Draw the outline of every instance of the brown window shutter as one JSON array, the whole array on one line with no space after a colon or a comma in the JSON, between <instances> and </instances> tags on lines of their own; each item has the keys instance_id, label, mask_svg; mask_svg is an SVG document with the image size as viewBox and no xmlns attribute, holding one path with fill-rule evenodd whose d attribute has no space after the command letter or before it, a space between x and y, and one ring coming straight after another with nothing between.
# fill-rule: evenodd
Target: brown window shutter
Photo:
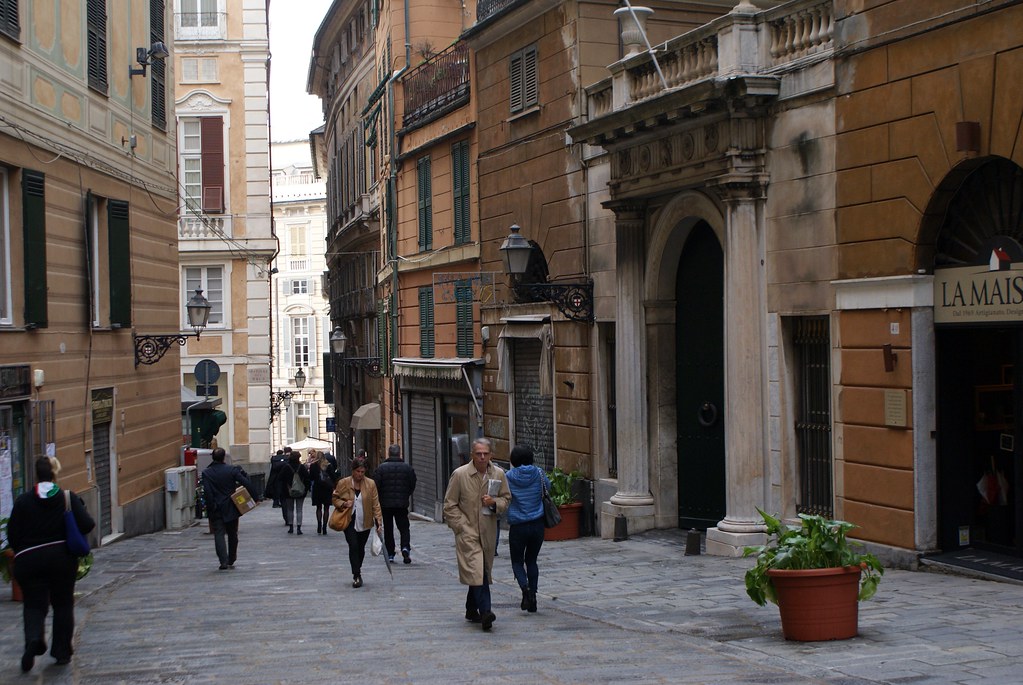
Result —
<instances>
[{"instance_id":1,"label":"brown window shutter","mask_svg":"<svg viewBox=\"0 0 1023 685\"><path fill-rule=\"evenodd\" d=\"M202 190L202 207L204 212L220 213L224 211L224 129L222 117L203 117L201 121L201 158Z\"/></svg>"}]
</instances>

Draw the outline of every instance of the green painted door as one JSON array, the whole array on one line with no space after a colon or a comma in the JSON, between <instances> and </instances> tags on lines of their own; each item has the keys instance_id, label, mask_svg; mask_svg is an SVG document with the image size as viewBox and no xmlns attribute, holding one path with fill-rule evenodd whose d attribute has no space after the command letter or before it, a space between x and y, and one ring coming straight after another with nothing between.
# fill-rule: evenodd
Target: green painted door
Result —
<instances>
[{"instance_id":1,"label":"green painted door","mask_svg":"<svg viewBox=\"0 0 1023 685\"><path fill-rule=\"evenodd\" d=\"M711 228L702 221L690 232L680 260L676 288L677 436L679 527L704 529L716 525L725 515L724 365L723 256L721 247Z\"/></svg>"}]
</instances>

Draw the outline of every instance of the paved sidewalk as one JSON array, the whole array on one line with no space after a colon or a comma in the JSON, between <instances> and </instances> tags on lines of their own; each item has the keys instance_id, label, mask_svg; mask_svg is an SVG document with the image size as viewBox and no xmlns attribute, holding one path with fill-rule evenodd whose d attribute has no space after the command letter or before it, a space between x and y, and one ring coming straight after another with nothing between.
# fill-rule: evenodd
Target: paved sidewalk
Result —
<instances>
[{"instance_id":1,"label":"paved sidewalk","mask_svg":"<svg viewBox=\"0 0 1023 685\"><path fill-rule=\"evenodd\" d=\"M76 654L71 666L59 667L45 654L27 676L17 669L23 645L20 604L0 601L0 683L148 684L225 683L602 683L999 683L1023 683L1023 585L923 572L887 570L876 598L860 605L860 638L828 643L788 643L782 638L776 607L759 608L745 597L742 576L750 560L685 555L682 532L654 532L619 542L589 538L543 545L538 614L519 611L520 594L510 572L503 538L495 569L494 606L498 619L489 635L463 619L465 588L458 584L451 533L441 524L413 521L413 565L394 564L392 581L381 558L369 556L363 569L365 588L352 589L345 542L339 533L317 536L311 507L306 506L305 536L287 535L279 511L266 503L243 518L237 570L220 572L205 523L183 530L137 537L96 550L94 571L78 585Z\"/></svg>"}]
</instances>

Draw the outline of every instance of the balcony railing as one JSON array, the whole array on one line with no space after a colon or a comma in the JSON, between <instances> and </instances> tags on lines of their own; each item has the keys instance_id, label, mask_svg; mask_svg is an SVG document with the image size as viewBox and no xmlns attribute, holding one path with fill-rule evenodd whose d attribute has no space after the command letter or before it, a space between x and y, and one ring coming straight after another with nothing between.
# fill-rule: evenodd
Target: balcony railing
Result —
<instances>
[{"instance_id":1,"label":"balcony railing","mask_svg":"<svg viewBox=\"0 0 1023 685\"><path fill-rule=\"evenodd\" d=\"M218 12L188 12L175 14L175 37L184 40L217 40L226 38L226 13Z\"/></svg>"},{"instance_id":2,"label":"balcony railing","mask_svg":"<svg viewBox=\"0 0 1023 685\"><path fill-rule=\"evenodd\" d=\"M587 87L587 116L591 120L649 98L703 81L745 76L761 76L780 80L806 66L828 58L834 47L834 15L833 0L800 0L749 15L730 13L694 30L655 46L656 66L650 54L645 52L624 58L610 67L613 77ZM792 87L798 89L810 89L829 84L814 81L823 77L819 74Z\"/></svg>"},{"instance_id":3,"label":"balcony railing","mask_svg":"<svg viewBox=\"0 0 1023 685\"><path fill-rule=\"evenodd\" d=\"M412 70L401 79L405 98L405 110L403 116L403 127L407 128L422 124L467 102L469 98L469 60L468 45L464 42L459 42L429 59Z\"/></svg>"},{"instance_id":4,"label":"balcony railing","mask_svg":"<svg viewBox=\"0 0 1023 685\"><path fill-rule=\"evenodd\" d=\"M477 23L481 22L487 18L518 1L519 0L480 0L477 4Z\"/></svg>"},{"instance_id":5,"label":"balcony railing","mask_svg":"<svg viewBox=\"0 0 1023 685\"><path fill-rule=\"evenodd\" d=\"M203 215L189 214L178 218L178 230L179 240L214 239L228 238L232 237L232 215Z\"/></svg>"}]
</instances>

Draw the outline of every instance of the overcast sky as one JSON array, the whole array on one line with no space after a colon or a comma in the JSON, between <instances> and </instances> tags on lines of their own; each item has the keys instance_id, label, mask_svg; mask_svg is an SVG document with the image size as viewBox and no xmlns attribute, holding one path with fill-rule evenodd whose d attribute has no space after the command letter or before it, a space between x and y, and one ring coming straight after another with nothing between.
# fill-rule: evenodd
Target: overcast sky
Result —
<instances>
[{"instance_id":1,"label":"overcast sky","mask_svg":"<svg viewBox=\"0 0 1023 685\"><path fill-rule=\"evenodd\" d=\"M307 138L309 132L323 123L321 102L318 98L307 94L306 89L313 37L333 0L271 0L269 12L269 30L271 57L270 96L271 137L274 142Z\"/></svg>"}]
</instances>

